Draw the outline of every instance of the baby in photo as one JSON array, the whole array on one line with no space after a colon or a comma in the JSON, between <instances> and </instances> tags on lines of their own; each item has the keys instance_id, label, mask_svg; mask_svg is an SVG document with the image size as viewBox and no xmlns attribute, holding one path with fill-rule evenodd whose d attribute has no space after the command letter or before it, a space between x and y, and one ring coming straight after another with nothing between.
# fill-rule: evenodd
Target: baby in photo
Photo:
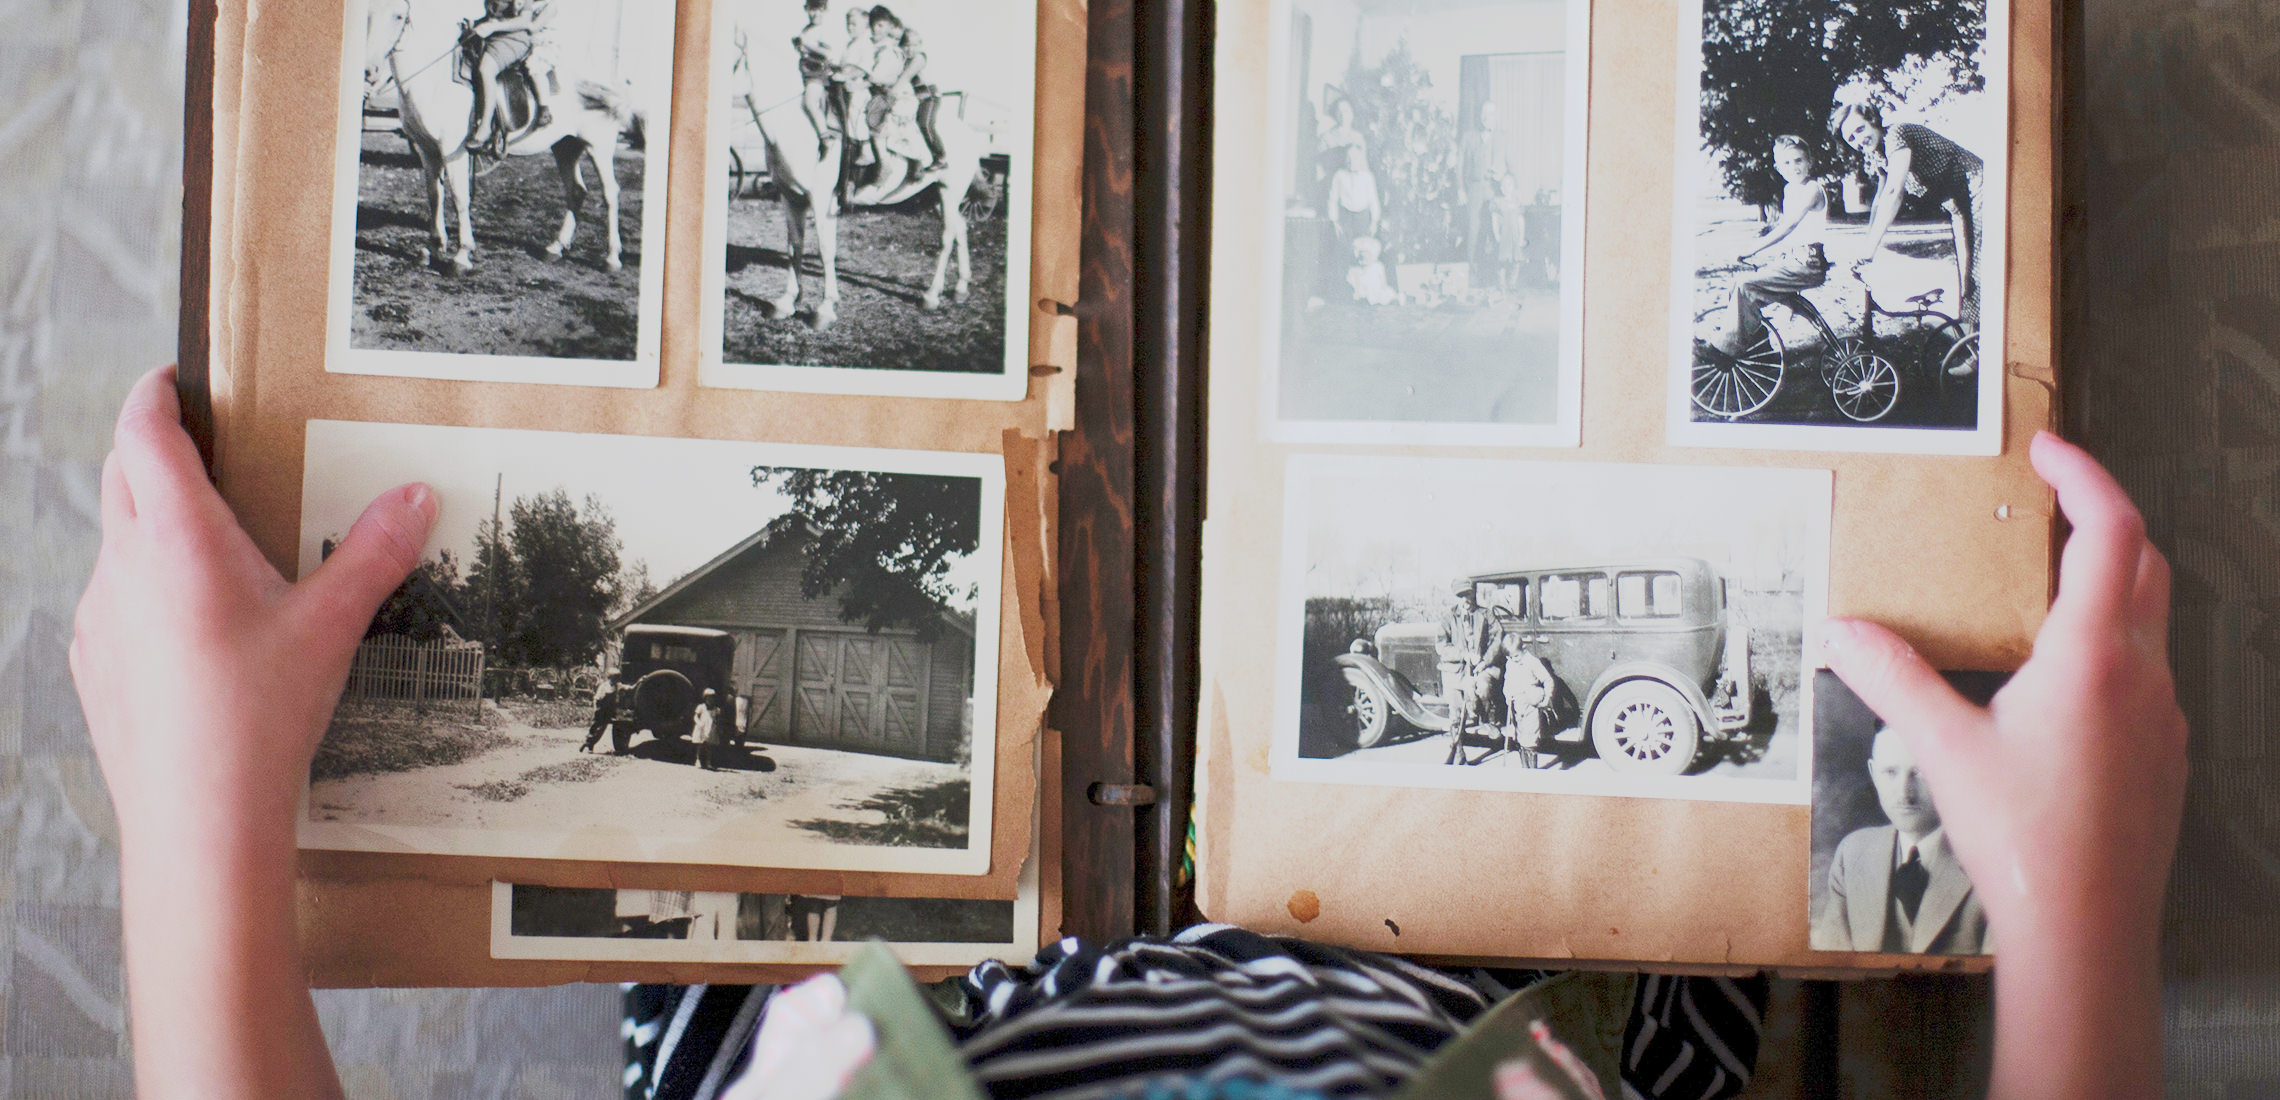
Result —
<instances>
[{"instance_id":1,"label":"baby in photo","mask_svg":"<svg viewBox=\"0 0 2280 1100\"><path fill-rule=\"evenodd\" d=\"M1982 955L1990 950L1986 912L1951 847L1929 787L1905 741L1876 717L1831 674L1820 672L1817 681L1818 705L1813 813L1814 869L1810 890L1812 919L1810 944L1815 950L1938 955Z\"/></svg>"},{"instance_id":2,"label":"baby in photo","mask_svg":"<svg viewBox=\"0 0 2280 1100\"><path fill-rule=\"evenodd\" d=\"M1382 243L1373 237L1363 236L1353 242L1354 265L1348 270L1346 278L1355 301L1373 305L1387 305L1399 302L1402 296L1390 279L1386 265L1382 259Z\"/></svg>"}]
</instances>

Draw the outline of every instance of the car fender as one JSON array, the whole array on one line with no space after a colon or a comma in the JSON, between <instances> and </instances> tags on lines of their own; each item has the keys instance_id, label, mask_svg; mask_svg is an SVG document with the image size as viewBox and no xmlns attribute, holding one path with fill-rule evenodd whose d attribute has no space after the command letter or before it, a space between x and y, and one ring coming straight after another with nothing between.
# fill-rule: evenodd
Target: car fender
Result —
<instances>
[{"instance_id":1,"label":"car fender","mask_svg":"<svg viewBox=\"0 0 2280 1100\"><path fill-rule=\"evenodd\" d=\"M1606 693L1619 683L1634 680L1651 680L1678 691L1694 712L1705 736L1716 735L1721 728L1700 688L1668 666L1654 662L1623 662L1611 666L1594 682L1583 706L1582 727L1589 730L1599 702Z\"/></svg>"},{"instance_id":2,"label":"car fender","mask_svg":"<svg viewBox=\"0 0 2280 1100\"><path fill-rule=\"evenodd\" d=\"M1334 658L1343 675L1350 684L1373 692L1383 699L1403 721L1422 731L1434 732L1448 729L1450 720L1444 715L1435 714L1419 702L1414 691L1403 678L1375 658L1366 654L1349 652Z\"/></svg>"}]
</instances>

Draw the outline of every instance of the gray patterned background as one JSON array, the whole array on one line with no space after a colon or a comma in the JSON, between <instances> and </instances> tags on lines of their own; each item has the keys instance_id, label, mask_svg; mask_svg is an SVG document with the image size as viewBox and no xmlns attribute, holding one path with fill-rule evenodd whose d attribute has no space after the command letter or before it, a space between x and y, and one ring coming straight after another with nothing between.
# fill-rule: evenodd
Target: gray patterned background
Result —
<instances>
[{"instance_id":1,"label":"gray patterned background","mask_svg":"<svg viewBox=\"0 0 2280 1100\"><path fill-rule=\"evenodd\" d=\"M2280 176L2280 7L2263 0L2089 0L2089 322L2069 334L2064 390L2070 428L2123 475L2179 569L2176 651L2187 711L2194 721L2196 770L2171 922L2168 1007L2172 1096L2236 1100L2280 1096L2280 953L2267 929L2280 904L2280 762L2270 734L2280 711ZM71 612L96 548L96 481L113 410L133 376L174 353L183 18L180 0L0 0L0 547L0 897L13 915L0 923L0 1095L29 1098L126 1096L114 827L63 664ZM319 995L351 1095L359 1098L609 1096L616 1082L616 992L606 986L534 991L380 991ZM1841 1013L1850 1096L1970 1095L1984 1054L1985 982L1939 978L1849 986ZM1793 984L1778 991L1760 1096L1797 1095Z\"/></svg>"}]
</instances>

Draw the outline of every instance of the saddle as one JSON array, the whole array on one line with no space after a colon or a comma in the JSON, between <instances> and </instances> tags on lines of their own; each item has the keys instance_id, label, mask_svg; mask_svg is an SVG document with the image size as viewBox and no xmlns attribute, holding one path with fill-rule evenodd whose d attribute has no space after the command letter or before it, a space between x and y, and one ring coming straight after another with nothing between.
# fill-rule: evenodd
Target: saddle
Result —
<instances>
[{"instance_id":1,"label":"saddle","mask_svg":"<svg viewBox=\"0 0 2280 1100\"><path fill-rule=\"evenodd\" d=\"M492 115L492 135L482 151L496 157L503 157L506 149L516 141L539 128L535 78L526 61L519 60L503 68L498 77L499 103L491 104L481 103L481 83L477 75L479 62L486 48L486 39L472 32L473 21L462 21L460 47L456 54L453 77L456 82L473 90L476 98L469 124L472 128L486 110ZM551 91L559 95L559 73L550 70Z\"/></svg>"}]
</instances>

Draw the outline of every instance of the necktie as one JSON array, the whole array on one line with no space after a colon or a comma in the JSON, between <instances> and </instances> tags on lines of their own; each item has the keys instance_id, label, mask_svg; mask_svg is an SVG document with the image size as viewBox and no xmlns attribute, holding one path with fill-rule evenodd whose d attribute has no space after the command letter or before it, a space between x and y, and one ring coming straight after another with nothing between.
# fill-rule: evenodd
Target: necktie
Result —
<instances>
[{"instance_id":1,"label":"necktie","mask_svg":"<svg viewBox=\"0 0 2280 1100\"><path fill-rule=\"evenodd\" d=\"M1920 852L1911 846L1904 862L1893 872L1891 883L1891 894L1903 914L1912 922L1915 918L1928 883L1929 874L1920 859Z\"/></svg>"}]
</instances>

